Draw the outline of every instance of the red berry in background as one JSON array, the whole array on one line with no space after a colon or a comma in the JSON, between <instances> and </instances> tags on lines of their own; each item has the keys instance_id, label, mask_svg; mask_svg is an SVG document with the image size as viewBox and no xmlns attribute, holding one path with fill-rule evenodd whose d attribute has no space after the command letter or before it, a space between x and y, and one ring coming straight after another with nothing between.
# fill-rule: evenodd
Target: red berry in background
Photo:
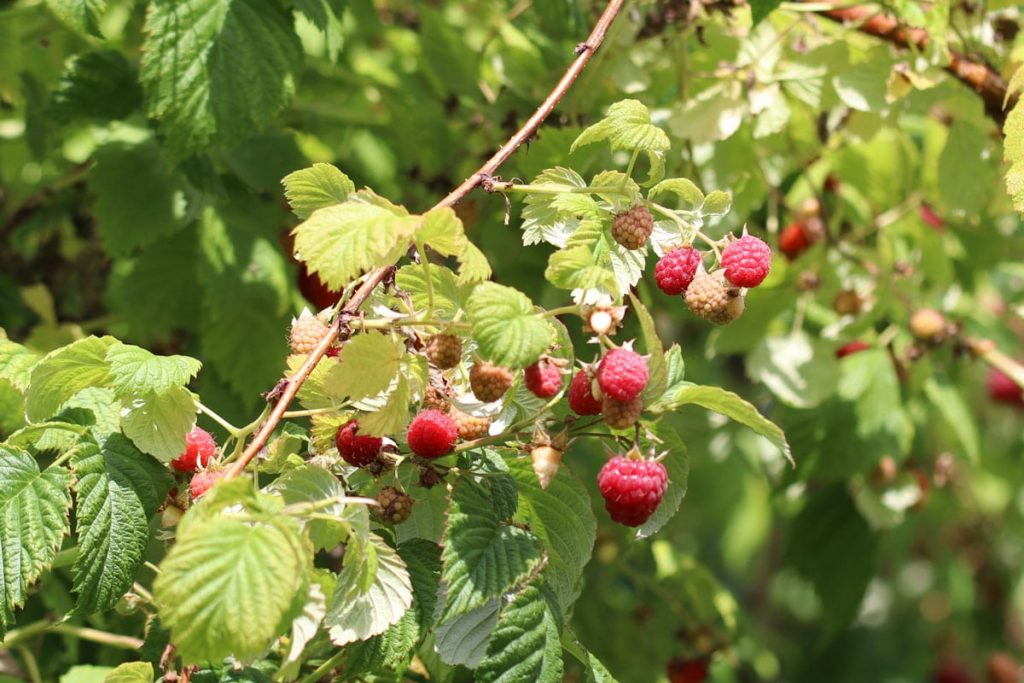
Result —
<instances>
[{"instance_id":1,"label":"red berry in background","mask_svg":"<svg viewBox=\"0 0 1024 683\"><path fill-rule=\"evenodd\" d=\"M563 380L561 372L558 366L546 359L542 358L524 370L524 381L526 388L539 398L550 398L556 395L562 387Z\"/></svg>"},{"instance_id":2,"label":"red berry in background","mask_svg":"<svg viewBox=\"0 0 1024 683\"><path fill-rule=\"evenodd\" d=\"M1024 406L1024 391L1012 378L996 368L989 368L987 378L987 388L989 396L993 401L1018 406Z\"/></svg>"},{"instance_id":3,"label":"red berry in background","mask_svg":"<svg viewBox=\"0 0 1024 683\"><path fill-rule=\"evenodd\" d=\"M799 221L790 224L783 229L779 234L778 239L778 246L780 251L790 260L794 260L812 245L812 240L805 227L804 223Z\"/></svg>"},{"instance_id":4,"label":"red berry in background","mask_svg":"<svg viewBox=\"0 0 1024 683\"><path fill-rule=\"evenodd\" d=\"M933 683L977 683L970 672L964 665L957 661L952 659L943 659L936 667L933 673L932 678Z\"/></svg>"},{"instance_id":5,"label":"red berry in background","mask_svg":"<svg viewBox=\"0 0 1024 683\"><path fill-rule=\"evenodd\" d=\"M705 683L708 673L708 666L706 661L697 659L692 659L688 660L683 658L678 657L671 660L668 665L667 672L670 683Z\"/></svg>"},{"instance_id":6,"label":"red berry in background","mask_svg":"<svg viewBox=\"0 0 1024 683\"><path fill-rule=\"evenodd\" d=\"M224 477L226 471L211 471L207 470L197 472L192 476L189 486L189 490L192 500L196 500L203 496L218 480Z\"/></svg>"},{"instance_id":7,"label":"red berry in background","mask_svg":"<svg viewBox=\"0 0 1024 683\"><path fill-rule=\"evenodd\" d=\"M601 413L602 407L601 401L594 397L592 391L592 380L584 370L580 370L573 376L568 389L568 405L578 415L596 415Z\"/></svg>"},{"instance_id":8,"label":"red berry in background","mask_svg":"<svg viewBox=\"0 0 1024 683\"><path fill-rule=\"evenodd\" d=\"M1020 683L1022 671L1020 665L1011 653L1001 651L991 652L986 661L986 665L988 680L991 683Z\"/></svg>"},{"instance_id":9,"label":"red berry in background","mask_svg":"<svg viewBox=\"0 0 1024 683\"><path fill-rule=\"evenodd\" d=\"M375 460L382 447L382 441L380 437L357 434L359 427L357 421L352 420L338 428L335 438L335 443L343 459L349 464L356 467L364 467Z\"/></svg>"},{"instance_id":10,"label":"red berry in background","mask_svg":"<svg viewBox=\"0 0 1024 683\"><path fill-rule=\"evenodd\" d=\"M856 340L843 345L835 351L836 358L843 358L852 354L870 349L872 345L860 340Z\"/></svg>"},{"instance_id":11,"label":"red berry in background","mask_svg":"<svg viewBox=\"0 0 1024 683\"><path fill-rule=\"evenodd\" d=\"M598 475L598 486L605 503L605 507L613 521L633 527L643 524L653 513L661 502L668 485L667 469L659 462L631 459L621 456L615 456L604 465Z\"/></svg>"},{"instance_id":12,"label":"red berry in background","mask_svg":"<svg viewBox=\"0 0 1024 683\"><path fill-rule=\"evenodd\" d=\"M452 449L458 436L458 429L454 421L446 414L438 410L430 409L417 414L408 428L407 439L410 449L419 456L430 459L441 457L449 453Z\"/></svg>"},{"instance_id":13,"label":"red berry in background","mask_svg":"<svg viewBox=\"0 0 1024 683\"><path fill-rule=\"evenodd\" d=\"M601 391L615 400L626 402L634 400L646 386L649 376L647 362L642 356L629 349L620 348L612 350L605 354L598 366L597 378Z\"/></svg>"},{"instance_id":14,"label":"red berry in background","mask_svg":"<svg viewBox=\"0 0 1024 683\"><path fill-rule=\"evenodd\" d=\"M299 265L297 277L298 287L303 296L319 310L333 306L339 299L341 292L332 290L320 280L318 276L309 272L304 263Z\"/></svg>"},{"instance_id":15,"label":"red berry in background","mask_svg":"<svg viewBox=\"0 0 1024 683\"><path fill-rule=\"evenodd\" d=\"M930 205L926 203L922 203L919 208L919 216L927 225L938 230L943 228L945 224L943 219L934 211Z\"/></svg>"},{"instance_id":16,"label":"red berry in background","mask_svg":"<svg viewBox=\"0 0 1024 683\"><path fill-rule=\"evenodd\" d=\"M211 434L196 425L186 436L185 451L171 462L172 467L179 472L190 473L207 466L216 454L216 443Z\"/></svg>"},{"instance_id":17,"label":"red berry in background","mask_svg":"<svg viewBox=\"0 0 1024 683\"><path fill-rule=\"evenodd\" d=\"M657 263L655 267L655 278L657 286L667 295L677 295L683 293L690 285L702 260L701 253L692 247L676 247L666 252Z\"/></svg>"},{"instance_id":18,"label":"red berry in background","mask_svg":"<svg viewBox=\"0 0 1024 683\"><path fill-rule=\"evenodd\" d=\"M721 264L727 279L736 286L749 288L756 287L763 281L770 271L772 251L770 247L762 240L752 235L745 235L727 246L722 252L722 259Z\"/></svg>"}]
</instances>

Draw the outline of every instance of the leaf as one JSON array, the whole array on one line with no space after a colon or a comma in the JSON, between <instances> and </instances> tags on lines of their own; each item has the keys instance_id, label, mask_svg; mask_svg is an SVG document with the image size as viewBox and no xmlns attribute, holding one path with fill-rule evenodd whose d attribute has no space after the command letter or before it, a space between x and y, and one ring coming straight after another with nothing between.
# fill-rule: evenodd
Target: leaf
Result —
<instances>
[{"instance_id":1,"label":"leaf","mask_svg":"<svg viewBox=\"0 0 1024 683\"><path fill-rule=\"evenodd\" d=\"M537 587L531 586L516 597L514 601L502 610L498 623L488 643L486 654L475 673L477 680L489 683L515 683L519 681L557 681L562 679L563 667L558 623L549 604Z\"/></svg>"},{"instance_id":2,"label":"leaf","mask_svg":"<svg viewBox=\"0 0 1024 683\"><path fill-rule=\"evenodd\" d=\"M287 472L274 482L273 489L280 493L286 504L322 502L332 498L343 498L346 494L345 489L337 477L321 467L308 465ZM346 503L340 502L325 508L320 511L325 516L335 517L336 520L320 518L308 520L306 526L315 550L329 550L343 542L348 535Z\"/></svg>"},{"instance_id":3,"label":"leaf","mask_svg":"<svg viewBox=\"0 0 1024 683\"><path fill-rule=\"evenodd\" d=\"M945 146L938 160L938 188L945 205L972 215L983 213L988 205L994 170L990 162L989 135L979 127L957 120L950 126Z\"/></svg>"},{"instance_id":4,"label":"leaf","mask_svg":"<svg viewBox=\"0 0 1024 683\"><path fill-rule=\"evenodd\" d=\"M149 539L149 522L174 482L167 471L154 460L139 452L121 435L113 434L101 446L86 444L70 461L77 477L75 485L76 503L76 531L79 553L73 568L73 589L78 595L75 611L81 614L110 610L131 587L138 569L142 564Z\"/></svg>"},{"instance_id":5,"label":"leaf","mask_svg":"<svg viewBox=\"0 0 1024 683\"><path fill-rule=\"evenodd\" d=\"M680 210L694 212L700 209L704 203L705 197L702 191L691 181L685 178L671 178L662 181L650 189L648 195L651 200L666 193L671 193L681 200Z\"/></svg>"},{"instance_id":6,"label":"leaf","mask_svg":"<svg viewBox=\"0 0 1024 683\"><path fill-rule=\"evenodd\" d=\"M195 424L197 410L193 396L188 390L181 387L174 387L161 393L148 392L125 401L122 412L122 430L140 450L153 456L162 462L170 462L184 450L185 436Z\"/></svg>"},{"instance_id":7,"label":"leaf","mask_svg":"<svg viewBox=\"0 0 1024 683\"><path fill-rule=\"evenodd\" d=\"M118 666L105 677L104 683L153 683L154 679L154 672L153 665L149 662L127 662Z\"/></svg>"},{"instance_id":8,"label":"leaf","mask_svg":"<svg viewBox=\"0 0 1024 683\"><path fill-rule=\"evenodd\" d=\"M295 251L311 272L318 275L329 288L339 290L364 271L393 262L404 249L415 227L415 218L400 216L378 205L351 200L314 211L307 220L294 229Z\"/></svg>"},{"instance_id":9,"label":"leaf","mask_svg":"<svg viewBox=\"0 0 1024 683\"><path fill-rule=\"evenodd\" d=\"M435 638L435 648L442 661L453 666L462 665L475 670L486 653L489 638L497 624L499 615L498 599L492 599L479 607L475 608L437 626L434 632Z\"/></svg>"},{"instance_id":10,"label":"leaf","mask_svg":"<svg viewBox=\"0 0 1024 683\"><path fill-rule=\"evenodd\" d=\"M468 292L458 283L455 273L440 264L431 264L430 271L433 293L434 311L437 318L443 320L451 320L464 305L465 298ZM399 289L410 296L416 309L423 310L427 308L429 301L424 270L420 265L407 265L400 268L396 275L396 284Z\"/></svg>"},{"instance_id":11,"label":"leaf","mask_svg":"<svg viewBox=\"0 0 1024 683\"><path fill-rule=\"evenodd\" d=\"M550 325L535 313L533 304L528 297L515 289L486 281L475 288L467 301L467 312L473 324L472 336L478 345L480 355L491 362L514 369L524 367L536 361L548 348L554 340L554 333Z\"/></svg>"},{"instance_id":12,"label":"leaf","mask_svg":"<svg viewBox=\"0 0 1024 683\"><path fill-rule=\"evenodd\" d=\"M714 190L705 197L701 207L701 212L705 217L710 216L720 216L726 214L730 210L732 201L731 196L727 192L720 190Z\"/></svg>"},{"instance_id":13,"label":"leaf","mask_svg":"<svg viewBox=\"0 0 1024 683\"><path fill-rule=\"evenodd\" d=\"M447 94L473 96L479 96L478 82L480 58L468 45L459 31L437 10L424 6L419 14L420 26L420 45L424 70L436 90Z\"/></svg>"},{"instance_id":14,"label":"leaf","mask_svg":"<svg viewBox=\"0 0 1024 683\"><path fill-rule=\"evenodd\" d=\"M47 4L57 17L77 31L102 38L99 22L107 8L107 0L47 0Z\"/></svg>"},{"instance_id":15,"label":"leaf","mask_svg":"<svg viewBox=\"0 0 1024 683\"><path fill-rule=\"evenodd\" d=\"M980 440L972 411L965 402L959 391L952 385L947 377L932 375L925 380L924 387L925 394L942 415L955 433L963 448L967 459L974 465L978 465L980 461Z\"/></svg>"},{"instance_id":16,"label":"leaf","mask_svg":"<svg viewBox=\"0 0 1024 683\"><path fill-rule=\"evenodd\" d=\"M784 403L799 408L809 408L819 405L834 393L838 377L838 367L831 345L819 339L812 339L806 332L798 331L785 336L767 336L751 352L747 360L747 374L753 381L764 383L772 393Z\"/></svg>"},{"instance_id":17,"label":"leaf","mask_svg":"<svg viewBox=\"0 0 1024 683\"><path fill-rule=\"evenodd\" d=\"M899 459L910 449L913 430L913 425L903 406L900 383L888 353L882 349L869 349L844 358L837 392L839 397L852 404L854 420L852 424L855 434L862 441L874 445L866 456L877 459L887 451Z\"/></svg>"},{"instance_id":18,"label":"leaf","mask_svg":"<svg viewBox=\"0 0 1024 683\"><path fill-rule=\"evenodd\" d=\"M319 162L308 168L290 173L282 180L285 195L293 211L299 218L306 219L316 210L344 202L355 189L354 183L342 172L331 164Z\"/></svg>"},{"instance_id":19,"label":"leaf","mask_svg":"<svg viewBox=\"0 0 1024 683\"><path fill-rule=\"evenodd\" d=\"M242 140L267 124L292 97L295 85L294 78L302 63L301 45L293 27L293 17L282 4L260 0L156 0L147 14L140 79L146 91L147 114L157 122L169 148L181 159L215 144L226 146Z\"/></svg>"},{"instance_id":20,"label":"leaf","mask_svg":"<svg viewBox=\"0 0 1024 683\"><path fill-rule=\"evenodd\" d=\"M446 597L440 620L444 622L478 607L511 589L531 572L540 560L540 543L530 532L504 524L490 497L481 488L466 480L461 480L452 494L448 525L442 557L442 579L446 586Z\"/></svg>"},{"instance_id":21,"label":"leaf","mask_svg":"<svg viewBox=\"0 0 1024 683\"><path fill-rule=\"evenodd\" d=\"M654 320L640 299L630 292L629 298L640 325L642 338L649 371L649 378L643 392L644 403L648 404L662 395L667 387L668 376L662 343L655 327Z\"/></svg>"},{"instance_id":22,"label":"leaf","mask_svg":"<svg viewBox=\"0 0 1024 683\"><path fill-rule=\"evenodd\" d=\"M396 387L388 396L387 401L383 407L376 411L363 415L359 418L360 432L376 436L382 436L402 431L408 421L411 396L409 380L405 374L401 374L398 379Z\"/></svg>"},{"instance_id":23,"label":"leaf","mask_svg":"<svg viewBox=\"0 0 1024 683\"><path fill-rule=\"evenodd\" d=\"M686 493L689 473L689 455L687 449L678 432L665 422L659 422L655 429L656 434L663 442L658 449L668 452L663 462L668 474L669 484L662 501L650 518L637 529L636 539L648 538L663 528L677 512Z\"/></svg>"},{"instance_id":24,"label":"leaf","mask_svg":"<svg viewBox=\"0 0 1024 683\"><path fill-rule=\"evenodd\" d=\"M460 263L460 274L457 283L464 284L485 280L491 276L491 268L484 254L474 245L469 240L465 234L462 222L451 207L443 207L438 209L433 209L422 216L422 224L415 234L414 239L418 246L428 246L443 256L456 257Z\"/></svg>"},{"instance_id":25,"label":"leaf","mask_svg":"<svg viewBox=\"0 0 1024 683\"><path fill-rule=\"evenodd\" d=\"M609 141L613 150L624 150L628 151L639 150L650 152L667 152L670 147L670 141L664 131L651 123L649 109L637 100L625 99L610 106L605 117L600 121L584 130L576 139L570 149L570 153L585 145L605 140Z\"/></svg>"},{"instance_id":26,"label":"leaf","mask_svg":"<svg viewBox=\"0 0 1024 683\"><path fill-rule=\"evenodd\" d=\"M783 0L750 0L750 5L752 20L752 26L756 26L769 15L773 11L782 4Z\"/></svg>"},{"instance_id":27,"label":"leaf","mask_svg":"<svg viewBox=\"0 0 1024 683\"><path fill-rule=\"evenodd\" d=\"M60 467L49 467L41 473L35 460L26 451L0 445L0 555L4 559L0 566L0 586L4 603L0 612L0 635L5 634L14 623L14 610L22 606L27 598L29 589L52 563L69 526L68 514L71 504L70 488L72 477L70 472Z\"/></svg>"},{"instance_id":28,"label":"leaf","mask_svg":"<svg viewBox=\"0 0 1024 683\"><path fill-rule=\"evenodd\" d=\"M412 603L412 584L404 561L399 554L378 536L370 534L369 542L377 555L377 566L369 589L362 589L347 564L340 577L330 610L324 620L332 642L338 646L365 639L383 632L399 620Z\"/></svg>"},{"instance_id":29,"label":"leaf","mask_svg":"<svg viewBox=\"0 0 1024 683\"><path fill-rule=\"evenodd\" d=\"M1004 159L1009 165L1005 178L1006 188L1015 208L1019 212L1024 213L1024 103L1024 98L1020 98L1017 103L1007 114L1003 129L1004 136L1003 155ZM1014 82L1019 79L1024 70L1019 68L1014 77Z\"/></svg>"},{"instance_id":30,"label":"leaf","mask_svg":"<svg viewBox=\"0 0 1024 683\"><path fill-rule=\"evenodd\" d=\"M68 122L76 119L89 118L104 120L125 119L142 105L142 90L138 83L138 74L135 65L119 52L112 50L98 50L76 55L69 60L51 96L48 108L49 113L59 121Z\"/></svg>"},{"instance_id":31,"label":"leaf","mask_svg":"<svg viewBox=\"0 0 1024 683\"><path fill-rule=\"evenodd\" d=\"M76 665L67 670L60 678L60 683L104 683L108 675L112 674L114 670L112 667L91 665Z\"/></svg>"},{"instance_id":32,"label":"leaf","mask_svg":"<svg viewBox=\"0 0 1024 683\"><path fill-rule=\"evenodd\" d=\"M125 397L150 391L160 393L175 387L184 387L196 376L202 364L199 360L185 356L157 356L146 350L139 347L125 344L116 344L107 351L106 359L110 367L111 383L112 387L119 397Z\"/></svg>"},{"instance_id":33,"label":"leaf","mask_svg":"<svg viewBox=\"0 0 1024 683\"><path fill-rule=\"evenodd\" d=\"M525 195L522 219L523 242L526 246L547 242L560 248L565 247L568 239L580 226L583 218L597 216L597 204L589 194L568 194L587 186L585 180L574 170L562 167L543 170L529 185L561 191L558 193L529 193Z\"/></svg>"},{"instance_id":34,"label":"leaf","mask_svg":"<svg viewBox=\"0 0 1024 683\"><path fill-rule=\"evenodd\" d=\"M548 562L541 575L553 593L563 615L568 615L581 590L583 569L591 558L596 534L596 522L587 490L566 468L552 479L547 490L542 489L528 460L522 457L509 462L510 474L515 480L519 496L519 511L517 517L523 520L540 540L546 552Z\"/></svg>"},{"instance_id":35,"label":"leaf","mask_svg":"<svg viewBox=\"0 0 1024 683\"><path fill-rule=\"evenodd\" d=\"M337 358L337 362L325 378L324 387L328 395L334 397L347 397L353 401L370 396L375 396L388 389L398 374L404 350L404 345L400 345L389 335L372 332L365 332L354 336L344 344Z\"/></svg>"},{"instance_id":36,"label":"leaf","mask_svg":"<svg viewBox=\"0 0 1024 683\"><path fill-rule=\"evenodd\" d=\"M554 252L550 257L544 276L552 285L566 290L581 289L602 289L606 291L616 291L617 283L614 271L596 262L591 248L582 245Z\"/></svg>"},{"instance_id":37,"label":"leaf","mask_svg":"<svg viewBox=\"0 0 1024 683\"><path fill-rule=\"evenodd\" d=\"M292 621L287 651L282 660L282 665L278 675L281 679L288 680L297 678L305 653L306 647L319 631L323 619L327 611L327 598L323 587L316 579L309 583L309 591L300 614Z\"/></svg>"},{"instance_id":38,"label":"leaf","mask_svg":"<svg viewBox=\"0 0 1024 683\"><path fill-rule=\"evenodd\" d=\"M180 656L188 663L220 660L230 656L244 660L262 655L280 631L283 618L292 606L295 596L305 593L306 574L312 559L311 545L303 539L297 521L285 516L267 516L255 523L217 515L197 516L191 524L178 527L177 541L161 564L161 571L154 583L154 596L164 626L169 629Z\"/></svg>"},{"instance_id":39,"label":"leaf","mask_svg":"<svg viewBox=\"0 0 1024 683\"><path fill-rule=\"evenodd\" d=\"M877 48L869 53L869 57L863 61L849 64L844 70L833 77L832 84L841 101L852 109L868 112L877 112L886 108L887 83L892 69L892 61L888 48Z\"/></svg>"},{"instance_id":40,"label":"leaf","mask_svg":"<svg viewBox=\"0 0 1024 683\"><path fill-rule=\"evenodd\" d=\"M14 388L23 393L29 385L32 369L40 359L40 355L19 344L6 339L0 339L0 380L7 380Z\"/></svg>"},{"instance_id":41,"label":"leaf","mask_svg":"<svg viewBox=\"0 0 1024 683\"><path fill-rule=\"evenodd\" d=\"M40 421L55 414L66 401L83 389L93 386L106 386L109 381L109 366L105 360L106 352L117 342L111 337L99 337L90 336L51 352L33 368L26 398L26 415L30 421Z\"/></svg>"}]
</instances>

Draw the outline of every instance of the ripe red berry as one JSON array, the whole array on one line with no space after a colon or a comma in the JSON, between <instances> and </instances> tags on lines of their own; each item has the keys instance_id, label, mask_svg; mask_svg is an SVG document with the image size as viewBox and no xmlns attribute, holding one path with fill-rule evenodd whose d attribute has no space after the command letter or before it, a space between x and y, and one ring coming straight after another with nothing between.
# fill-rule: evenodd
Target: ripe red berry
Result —
<instances>
[{"instance_id":1,"label":"ripe red berry","mask_svg":"<svg viewBox=\"0 0 1024 683\"><path fill-rule=\"evenodd\" d=\"M670 683L705 683L708 673L708 666L706 661L698 659L687 659L676 657L669 662L667 671Z\"/></svg>"},{"instance_id":2,"label":"ripe red berry","mask_svg":"<svg viewBox=\"0 0 1024 683\"><path fill-rule=\"evenodd\" d=\"M637 205L615 216L611 228L611 233L614 240L623 247L630 250L640 249L646 245L647 241L653 230L653 218L647 208L642 205Z\"/></svg>"},{"instance_id":3,"label":"ripe red berry","mask_svg":"<svg viewBox=\"0 0 1024 683\"><path fill-rule=\"evenodd\" d=\"M600 414L602 408L601 401L594 397L592 391L592 380L585 371L579 370L571 380L568 391L568 405L578 415L595 415Z\"/></svg>"},{"instance_id":4,"label":"ripe red berry","mask_svg":"<svg viewBox=\"0 0 1024 683\"><path fill-rule=\"evenodd\" d=\"M621 348L612 350L605 354L598 367L597 374L598 383L602 392L606 395L616 400L626 402L631 401L641 393L646 385L649 377L647 362L643 357L631 350Z\"/></svg>"},{"instance_id":5,"label":"ripe red berry","mask_svg":"<svg viewBox=\"0 0 1024 683\"><path fill-rule=\"evenodd\" d=\"M668 476L666 468L659 462L644 460L635 460L620 456L615 456L604 465L598 475L598 485L607 510L613 521L633 527L643 524L653 513L661 502L668 485Z\"/></svg>"},{"instance_id":6,"label":"ripe red berry","mask_svg":"<svg viewBox=\"0 0 1024 683\"><path fill-rule=\"evenodd\" d=\"M861 340L856 340L843 345L835 351L836 358L842 358L858 352L870 349L871 345Z\"/></svg>"},{"instance_id":7,"label":"ripe red berry","mask_svg":"<svg viewBox=\"0 0 1024 683\"><path fill-rule=\"evenodd\" d=\"M701 252L691 247L676 247L665 253L655 266L655 278L657 286L667 295L677 295L686 291L692 281L701 261Z\"/></svg>"},{"instance_id":8,"label":"ripe red berry","mask_svg":"<svg viewBox=\"0 0 1024 683\"><path fill-rule=\"evenodd\" d=\"M787 226L779 233L778 240L778 246L780 251L790 260L794 260L811 246L812 242L802 222L794 222Z\"/></svg>"},{"instance_id":9,"label":"ripe red berry","mask_svg":"<svg viewBox=\"0 0 1024 683\"><path fill-rule=\"evenodd\" d=\"M351 420L339 428L335 437L335 443L339 452L344 460L351 465L357 467L365 467L375 460L382 447L382 438L374 436L357 434L359 426L357 421Z\"/></svg>"},{"instance_id":10,"label":"ripe red berry","mask_svg":"<svg viewBox=\"0 0 1024 683\"><path fill-rule=\"evenodd\" d=\"M317 275L309 272L304 263L299 266L297 274L298 287L303 296L314 305L317 310L325 309L334 305L339 299L341 292L332 290L323 283Z\"/></svg>"},{"instance_id":11,"label":"ripe red berry","mask_svg":"<svg viewBox=\"0 0 1024 683\"><path fill-rule=\"evenodd\" d=\"M561 372L558 366L547 359L543 358L524 369L524 381L526 388L539 398L550 398L556 395L562 387L563 380Z\"/></svg>"},{"instance_id":12,"label":"ripe red berry","mask_svg":"<svg viewBox=\"0 0 1024 683\"><path fill-rule=\"evenodd\" d=\"M458 436L458 429L454 421L447 415L437 410L430 409L419 413L412 421L408 430L407 439L410 449L419 456L430 459L437 458L447 454L452 450Z\"/></svg>"},{"instance_id":13,"label":"ripe red berry","mask_svg":"<svg viewBox=\"0 0 1024 683\"><path fill-rule=\"evenodd\" d=\"M195 473L190 480L189 489L192 500L197 500L202 496L219 480L225 476L225 471L202 470Z\"/></svg>"},{"instance_id":14,"label":"ripe red berry","mask_svg":"<svg viewBox=\"0 0 1024 683\"><path fill-rule=\"evenodd\" d=\"M923 202L919 208L919 216L926 224L935 229L940 230L944 227L945 224L943 219L934 211L930 205Z\"/></svg>"},{"instance_id":15,"label":"ripe red berry","mask_svg":"<svg viewBox=\"0 0 1024 683\"><path fill-rule=\"evenodd\" d=\"M211 434L195 425L186 436L185 450L175 459L171 463L172 467L179 472L190 473L205 467L215 457L217 448L216 443Z\"/></svg>"},{"instance_id":16,"label":"ripe red berry","mask_svg":"<svg viewBox=\"0 0 1024 683\"><path fill-rule=\"evenodd\" d=\"M771 248L762 240L752 235L745 235L739 239L725 247L722 253L722 266L729 281L736 286L749 288L758 286L768 274L771 264Z\"/></svg>"},{"instance_id":17,"label":"ripe red berry","mask_svg":"<svg viewBox=\"0 0 1024 683\"><path fill-rule=\"evenodd\" d=\"M511 371L506 368L487 362L478 362L473 365L469 374L470 386L473 394L482 402L489 403L501 399L511 386L514 378Z\"/></svg>"},{"instance_id":18,"label":"ripe red berry","mask_svg":"<svg viewBox=\"0 0 1024 683\"><path fill-rule=\"evenodd\" d=\"M1024 391L1012 378L996 368L990 368L988 372L987 381L987 387L990 398L994 401L1018 406L1024 406Z\"/></svg>"}]
</instances>

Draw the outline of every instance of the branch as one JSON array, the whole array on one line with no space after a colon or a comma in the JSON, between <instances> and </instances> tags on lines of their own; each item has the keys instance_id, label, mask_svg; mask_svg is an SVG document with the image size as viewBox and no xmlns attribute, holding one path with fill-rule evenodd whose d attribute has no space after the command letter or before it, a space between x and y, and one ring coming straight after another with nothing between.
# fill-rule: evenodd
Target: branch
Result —
<instances>
[{"instance_id":1,"label":"branch","mask_svg":"<svg viewBox=\"0 0 1024 683\"><path fill-rule=\"evenodd\" d=\"M577 46L575 59L538 109L502 147L472 175L435 205L433 209L453 206L494 175L500 167L521 145L532 137L578 77L602 43L610 26L621 8L624 0L610 0L586 41ZM291 377L281 382L275 390L276 402L268 417L258 430L245 450L227 471L226 477L233 477L242 473L248 464L265 445L300 388L321 358L338 337L343 322L356 313L377 285L381 283L393 266L388 266L370 270L359 287L344 305L325 336Z\"/></svg>"}]
</instances>

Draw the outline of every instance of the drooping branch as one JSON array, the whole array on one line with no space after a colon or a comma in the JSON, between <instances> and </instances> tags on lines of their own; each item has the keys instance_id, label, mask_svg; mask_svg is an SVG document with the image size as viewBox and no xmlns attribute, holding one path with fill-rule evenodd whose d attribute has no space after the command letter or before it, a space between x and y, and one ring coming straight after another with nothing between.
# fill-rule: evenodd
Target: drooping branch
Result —
<instances>
[{"instance_id":1,"label":"drooping branch","mask_svg":"<svg viewBox=\"0 0 1024 683\"><path fill-rule=\"evenodd\" d=\"M564 74L537 110L505 144L472 175L435 205L434 209L453 206L494 175L504 162L525 142L533 136L578 77L604 40L608 30L621 8L624 0L610 0L587 39L576 47L576 57ZM244 451L227 471L226 477L234 477L243 472L248 464L266 444L298 391L319 361L338 337L344 323L353 316L392 269L394 265L378 268L368 273L359 287L346 302L325 336L293 375L281 382L272 393L275 403L267 418L259 428Z\"/></svg>"}]
</instances>

